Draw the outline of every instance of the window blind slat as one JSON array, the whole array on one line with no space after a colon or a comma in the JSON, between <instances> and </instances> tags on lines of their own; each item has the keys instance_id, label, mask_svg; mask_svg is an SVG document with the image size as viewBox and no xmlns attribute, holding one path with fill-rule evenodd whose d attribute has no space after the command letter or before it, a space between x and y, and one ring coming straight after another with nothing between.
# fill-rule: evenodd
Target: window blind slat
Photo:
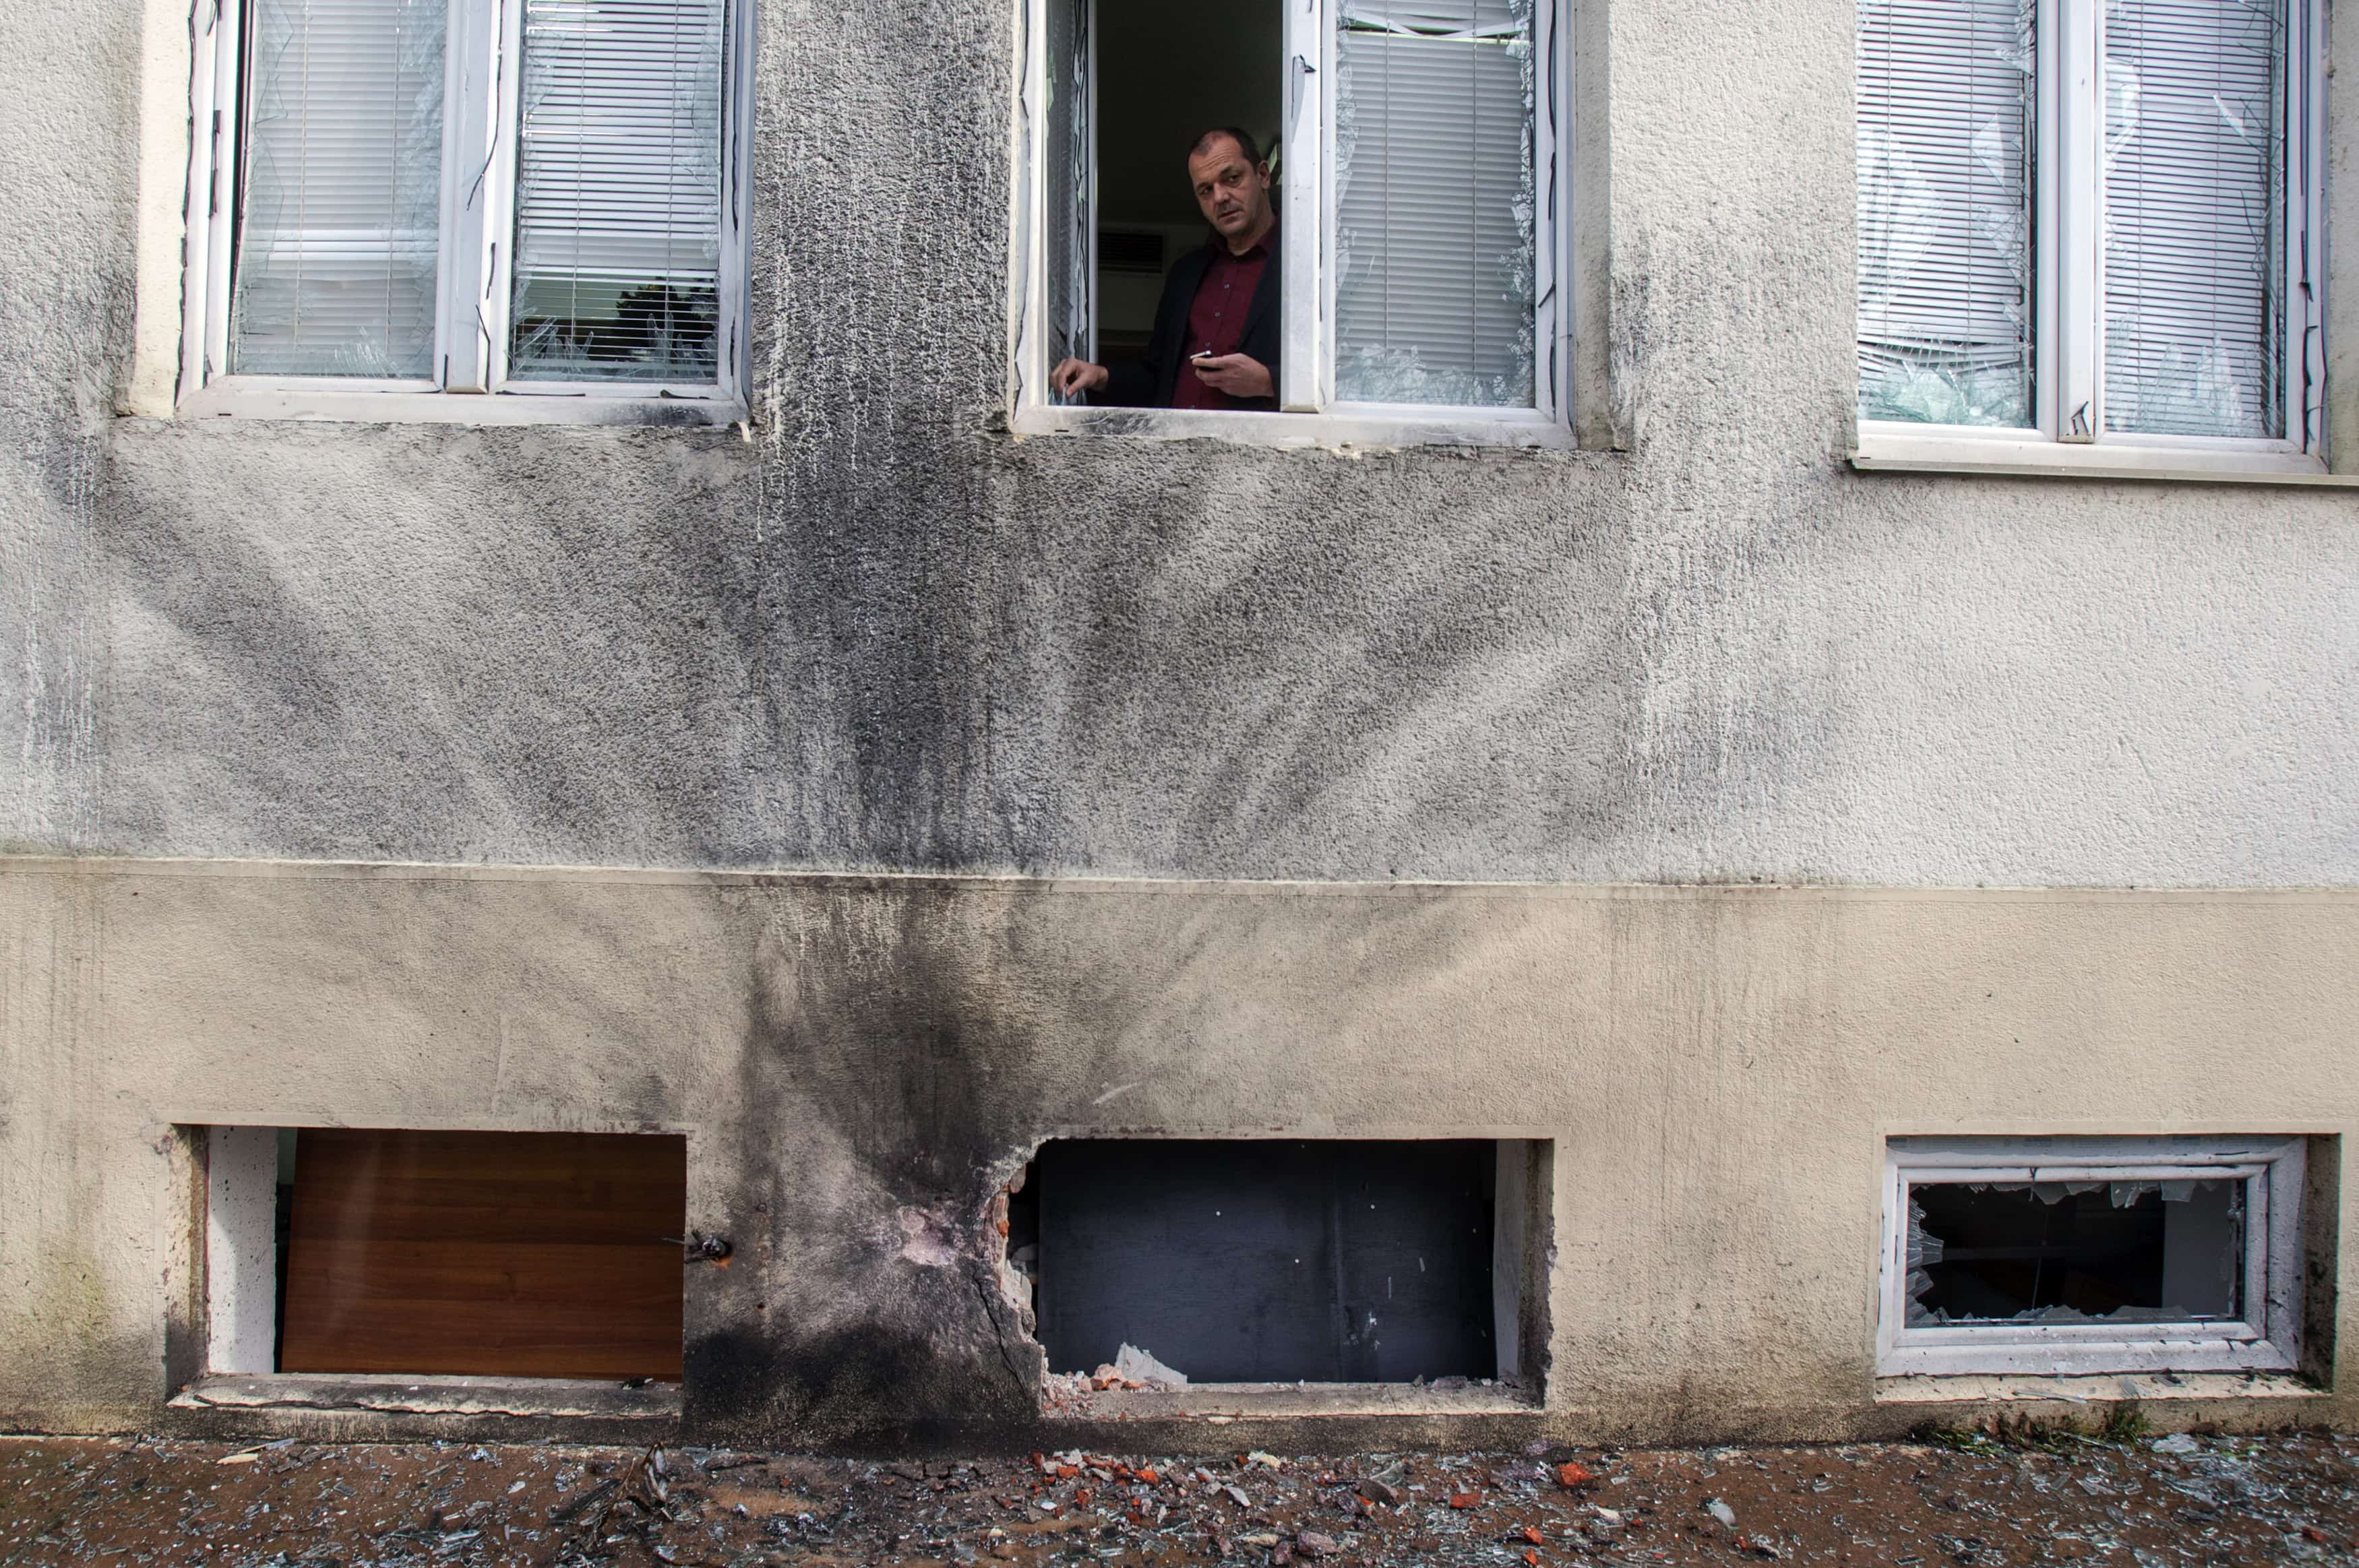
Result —
<instances>
[{"instance_id":1,"label":"window blind slat","mask_svg":"<svg viewBox=\"0 0 2359 1568\"><path fill-rule=\"evenodd\" d=\"M2111 0L2105 16L2104 423L2110 430L2259 438L2285 434L2282 330L2285 20L2282 5L2269 0Z\"/></svg>"},{"instance_id":2,"label":"window blind slat","mask_svg":"<svg viewBox=\"0 0 2359 1568\"><path fill-rule=\"evenodd\" d=\"M510 374L527 379L712 382L718 374L718 288L721 230L723 0L525 0Z\"/></svg>"},{"instance_id":3,"label":"window blind slat","mask_svg":"<svg viewBox=\"0 0 2359 1568\"><path fill-rule=\"evenodd\" d=\"M1343 400L1530 406L1534 397L1534 176L1532 157L1532 24L1529 0L1359 0L1342 10L1335 140L1337 162L1336 391Z\"/></svg>"},{"instance_id":4,"label":"window blind slat","mask_svg":"<svg viewBox=\"0 0 2359 1568\"><path fill-rule=\"evenodd\" d=\"M2032 421L2031 143L2035 60L2031 0L1861 0L1857 59L1859 401L1862 417L2017 427Z\"/></svg>"},{"instance_id":5,"label":"window blind slat","mask_svg":"<svg viewBox=\"0 0 2359 1568\"><path fill-rule=\"evenodd\" d=\"M445 34L443 0L255 0L248 16L239 222L232 294L228 369L244 373L421 379L433 373L440 210Z\"/></svg>"}]
</instances>

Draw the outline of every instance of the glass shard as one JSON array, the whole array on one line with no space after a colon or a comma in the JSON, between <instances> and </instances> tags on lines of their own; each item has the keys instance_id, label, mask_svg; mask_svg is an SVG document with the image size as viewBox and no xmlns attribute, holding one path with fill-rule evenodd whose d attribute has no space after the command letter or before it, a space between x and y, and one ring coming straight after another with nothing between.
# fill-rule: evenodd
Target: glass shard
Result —
<instances>
[{"instance_id":1,"label":"glass shard","mask_svg":"<svg viewBox=\"0 0 2359 1568\"><path fill-rule=\"evenodd\" d=\"M248 19L241 203L229 330L229 369L237 373L411 379L431 376L436 336L445 62L445 7L440 0L255 0Z\"/></svg>"},{"instance_id":2,"label":"glass shard","mask_svg":"<svg viewBox=\"0 0 2359 1568\"><path fill-rule=\"evenodd\" d=\"M1862 0L1857 62L1858 349L1861 418L2023 427L2033 419L2031 168L2034 92L2032 0Z\"/></svg>"}]
</instances>

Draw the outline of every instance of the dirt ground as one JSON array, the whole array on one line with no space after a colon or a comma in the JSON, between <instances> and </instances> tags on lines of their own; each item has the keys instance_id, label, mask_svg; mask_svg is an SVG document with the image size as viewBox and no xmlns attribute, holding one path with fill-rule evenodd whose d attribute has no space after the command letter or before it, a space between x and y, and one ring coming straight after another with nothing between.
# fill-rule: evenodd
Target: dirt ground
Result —
<instances>
[{"instance_id":1,"label":"dirt ground","mask_svg":"<svg viewBox=\"0 0 2359 1568\"><path fill-rule=\"evenodd\" d=\"M1517 1454L1375 1454L1301 1460L1256 1453L1188 1459L1071 1453L1030 1459L878 1463L693 1449L650 1451L560 1446L224 1444L155 1439L0 1438L0 1563L360 1568L360 1564L473 1565L903 1564L991 1562L1186 1564L1722 1564L1774 1561L1934 1568L1945 1565L2359 1563L2359 1439L2320 1434L2100 1439L2033 1432L2006 1442L1956 1433L1905 1444L1645 1451L1549 1448Z\"/></svg>"}]
</instances>

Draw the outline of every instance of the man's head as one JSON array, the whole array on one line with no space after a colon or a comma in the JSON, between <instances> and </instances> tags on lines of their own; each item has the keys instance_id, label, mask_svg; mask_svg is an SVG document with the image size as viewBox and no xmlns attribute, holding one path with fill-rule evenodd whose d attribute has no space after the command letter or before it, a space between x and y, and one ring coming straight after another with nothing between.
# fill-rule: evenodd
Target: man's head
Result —
<instances>
[{"instance_id":1,"label":"man's head","mask_svg":"<svg viewBox=\"0 0 2359 1568\"><path fill-rule=\"evenodd\" d=\"M1230 126L1202 132L1192 144L1187 162L1191 187L1206 221L1232 249L1247 248L1265 234L1275 219L1269 198L1269 173L1250 134Z\"/></svg>"}]
</instances>

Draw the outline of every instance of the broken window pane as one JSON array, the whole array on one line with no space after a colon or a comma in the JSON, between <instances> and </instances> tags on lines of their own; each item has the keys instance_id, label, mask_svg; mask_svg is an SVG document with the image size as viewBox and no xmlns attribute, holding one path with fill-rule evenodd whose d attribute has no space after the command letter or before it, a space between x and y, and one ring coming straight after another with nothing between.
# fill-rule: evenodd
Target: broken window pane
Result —
<instances>
[{"instance_id":1,"label":"broken window pane","mask_svg":"<svg viewBox=\"0 0 2359 1568\"><path fill-rule=\"evenodd\" d=\"M2107 0L2104 29L2104 423L2110 430L2215 437L2275 438L2285 433L2283 326L2285 14L2275 0Z\"/></svg>"},{"instance_id":2,"label":"broken window pane","mask_svg":"<svg viewBox=\"0 0 2359 1568\"><path fill-rule=\"evenodd\" d=\"M278 1369L289 1372L414 1373L679 1379L682 1365L682 1237L685 1233L685 1140L669 1136L303 1129L281 1161L288 1194Z\"/></svg>"},{"instance_id":3,"label":"broken window pane","mask_svg":"<svg viewBox=\"0 0 2359 1568\"><path fill-rule=\"evenodd\" d=\"M2035 68L2032 0L1861 0L1857 59L1858 304L1859 410L1862 418L2020 427L2032 423L2031 171Z\"/></svg>"},{"instance_id":4,"label":"broken window pane","mask_svg":"<svg viewBox=\"0 0 2359 1568\"><path fill-rule=\"evenodd\" d=\"M2245 1255L2243 1181L2224 1179L2136 1183L2063 1182L1910 1184L1907 1291L1910 1327L1979 1322L2187 1322L2236 1320L2241 1314Z\"/></svg>"},{"instance_id":5,"label":"broken window pane","mask_svg":"<svg viewBox=\"0 0 2359 1568\"><path fill-rule=\"evenodd\" d=\"M240 373L424 378L433 373L441 182L446 9L441 0L256 0L249 15L242 201L229 334L230 370Z\"/></svg>"},{"instance_id":6,"label":"broken window pane","mask_svg":"<svg viewBox=\"0 0 2359 1568\"><path fill-rule=\"evenodd\" d=\"M1432 405L1531 406L1534 399L1535 221L1533 142L1533 33L1530 0L1350 0L1341 6L1336 105L1336 392L1343 400Z\"/></svg>"},{"instance_id":7,"label":"broken window pane","mask_svg":"<svg viewBox=\"0 0 2359 1568\"><path fill-rule=\"evenodd\" d=\"M723 0L525 0L511 374L529 379L709 383L717 379Z\"/></svg>"}]
</instances>

